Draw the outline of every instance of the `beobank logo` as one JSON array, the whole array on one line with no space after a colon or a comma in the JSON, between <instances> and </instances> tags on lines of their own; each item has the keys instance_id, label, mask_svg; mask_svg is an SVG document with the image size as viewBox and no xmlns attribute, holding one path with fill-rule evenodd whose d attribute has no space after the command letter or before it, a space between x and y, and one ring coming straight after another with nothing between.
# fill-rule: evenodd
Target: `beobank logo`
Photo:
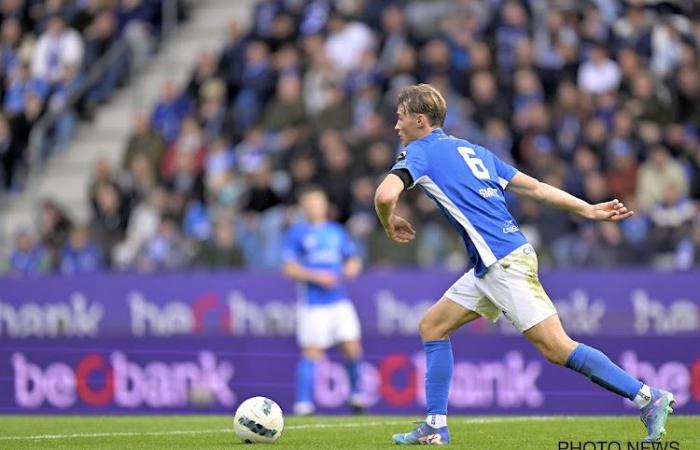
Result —
<instances>
[{"instance_id":1,"label":"beobank logo","mask_svg":"<svg viewBox=\"0 0 700 450\"><path fill-rule=\"evenodd\" d=\"M536 384L542 371L542 363L538 361L527 361L521 352L511 350L500 359L475 362L463 360L455 361L449 398L449 405L458 408L496 407L505 409L522 407L535 408L541 406L544 400L544 395ZM425 406L425 355L421 352L411 355L404 353L395 353L384 356L376 365L364 362L361 371L361 393L364 403L369 407L381 403L397 407L416 405ZM315 376L315 400L319 406L333 408L342 406L350 394L350 383L346 372L342 364L326 360L318 366Z\"/></svg>"},{"instance_id":2,"label":"beobank logo","mask_svg":"<svg viewBox=\"0 0 700 450\"><path fill-rule=\"evenodd\" d=\"M223 334L258 336L293 336L295 332L296 305L280 301L271 301L264 303L257 303L247 299L242 292L232 291L224 298L214 293L205 293L190 302L180 301L169 301L162 304L147 299L144 294L138 291L132 291L126 299L129 308L131 331L134 336L141 337L145 336L164 337L180 335L205 334L215 332Z\"/></svg>"},{"instance_id":3,"label":"beobank logo","mask_svg":"<svg viewBox=\"0 0 700 450\"><path fill-rule=\"evenodd\" d=\"M230 361L219 360L213 352L201 351L193 359L174 362L151 361L142 365L129 359L123 352L113 352L106 356L100 353L90 353L81 358L74 366L61 362L50 363L44 368L33 362L23 353L12 353L11 362L14 372L14 383L15 401L18 406L31 409L46 406L62 409L80 405L100 408L111 406L126 408L150 407L155 408L167 408L217 404L228 407L236 405L236 397L229 384L234 374L234 366Z\"/></svg>"},{"instance_id":4,"label":"beobank logo","mask_svg":"<svg viewBox=\"0 0 700 450\"><path fill-rule=\"evenodd\" d=\"M544 364L536 360L527 360L520 351L510 351L501 358L477 362L462 360L455 361L448 404L455 408L495 408L506 410L513 408L528 408L535 409L543 405L546 394L538 385ZM396 407L425 406L425 358L422 352L411 355L404 353L394 353L385 356L375 364L364 362L361 371L361 394L366 405L370 407L380 403ZM673 392L679 407L692 402L700 403L700 358L689 364L676 361L668 361L658 364L645 361L632 351L625 351L620 355L619 364L633 376L651 385ZM325 360L318 366L315 376L315 400L319 406L330 408L342 407L350 395L350 382L346 371L341 363ZM635 407L633 403L622 399L626 406ZM567 376L575 377L573 373Z\"/></svg>"}]
</instances>

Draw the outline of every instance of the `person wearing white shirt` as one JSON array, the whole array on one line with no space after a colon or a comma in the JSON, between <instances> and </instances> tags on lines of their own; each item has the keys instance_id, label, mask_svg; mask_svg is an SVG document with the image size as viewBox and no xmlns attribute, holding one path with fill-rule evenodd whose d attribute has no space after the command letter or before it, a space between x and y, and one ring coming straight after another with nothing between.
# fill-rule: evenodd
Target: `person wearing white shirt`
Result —
<instances>
[{"instance_id":1,"label":"person wearing white shirt","mask_svg":"<svg viewBox=\"0 0 700 450\"><path fill-rule=\"evenodd\" d=\"M81 37L77 31L67 27L63 18L56 14L48 20L45 32L41 34L33 50L31 66L32 76L51 83L61 80L63 65L79 67L82 62L84 51L84 45Z\"/></svg>"},{"instance_id":2,"label":"person wearing white shirt","mask_svg":"<svg viewBox=\"0 0 700 450\"><path fill-rule=\"evenodd\" d=\"M606 49L602 45L598 45L590 49L590 55L587 61L581 65L578 74L578 85L584 91L590 94L598 94L607 92L618 89L621 79L621 70L617 63L607 57Z\"/></svg>"}]
</instances>

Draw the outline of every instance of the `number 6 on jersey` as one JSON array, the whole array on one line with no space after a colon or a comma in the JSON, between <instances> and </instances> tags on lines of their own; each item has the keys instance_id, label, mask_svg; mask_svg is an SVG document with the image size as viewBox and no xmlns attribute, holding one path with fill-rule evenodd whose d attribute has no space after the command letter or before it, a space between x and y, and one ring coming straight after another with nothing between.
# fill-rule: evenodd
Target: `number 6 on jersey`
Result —
<instances>
[{"instance_id":1,"label":"number 6 on jersey","mask_svg":"<svg viewBox=\"0 0 700 450\"><path fill-rule=\"evenodd\" d=\"M490 175L487 168L484 165L482 160L474 156L476 151L468 147L463 146L459 146L458 151L465 161L476 178L481 179L490 179Z\"/></svg>"}]
</instances>

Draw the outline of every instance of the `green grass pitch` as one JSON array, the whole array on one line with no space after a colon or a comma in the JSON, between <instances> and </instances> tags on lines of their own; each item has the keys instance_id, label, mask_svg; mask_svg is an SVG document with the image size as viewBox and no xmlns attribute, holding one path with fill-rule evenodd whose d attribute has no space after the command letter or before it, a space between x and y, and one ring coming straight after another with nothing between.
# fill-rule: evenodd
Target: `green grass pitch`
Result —
<instances>
[{"instance_id":1,"label":"green grass pitch","mask_svg":"<svg viewBox=\"0 0 700 450\"><path fill-rule=\"evenodd\" d=\"M234 437L232 429L232 417L222 416L0 416L0 449L16 450L25 449L177 449L216 449L251 448ZM639 441L644 435L643 427L637 417L538 417L482 417L452 416L449 421L453 442L452 447L474 450L534 450L561 449L559 441L568 441L574 444L590 441L605 441L604 446L588 444L586 450L600 449L645 450L667 449L700 450L700 416L671 416L667 425L666 446L640 446ZM411 422L420 418L379 416L286 418L284 432L273 448L286 449L359 449L394 448L391 438L392 433L407 431L414 426Z\"/></svg>"}]
</instances>

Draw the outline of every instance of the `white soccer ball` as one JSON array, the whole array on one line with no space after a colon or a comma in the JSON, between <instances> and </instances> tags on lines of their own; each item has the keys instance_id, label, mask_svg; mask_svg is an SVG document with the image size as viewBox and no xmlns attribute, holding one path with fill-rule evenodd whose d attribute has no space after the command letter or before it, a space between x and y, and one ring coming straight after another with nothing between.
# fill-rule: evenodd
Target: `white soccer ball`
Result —
<instances>
[{"instance_id":1,"label":"white soccer ball","mask_svg":"<svg viewBox=\"0 0 700 450\"><path fill-rule=\"evenodd\" d=\"M234 430L236 435L245 443L273 443L280 437L284 426L284 422L282 410L275 402L268 398L257 396L246 400L238 406L234 418Z\"/></svg>"}]
</instances>

